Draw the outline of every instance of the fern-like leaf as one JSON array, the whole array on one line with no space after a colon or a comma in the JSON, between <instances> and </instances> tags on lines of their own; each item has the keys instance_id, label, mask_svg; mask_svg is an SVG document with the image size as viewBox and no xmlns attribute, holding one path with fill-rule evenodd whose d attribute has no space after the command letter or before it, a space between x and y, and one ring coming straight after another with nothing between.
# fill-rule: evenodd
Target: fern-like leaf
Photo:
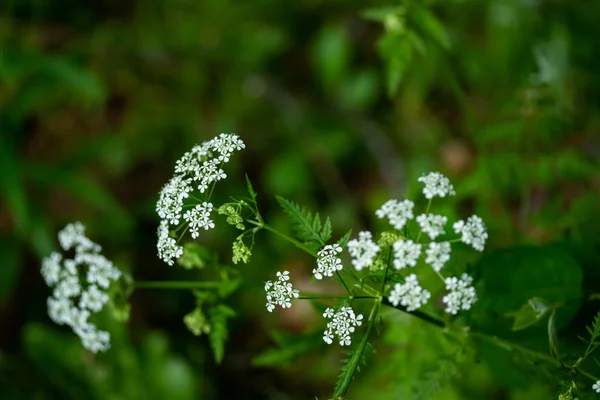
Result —
<instances>
[{"instance_id":1,"label":"fern-like leaf","mask_svg":"<svg viewBox=\"0 0 600 400\"><path fill-rule=\"evenodd\" d=\"M439 358L424 372L421 378L415 383L414 390L413 400L426 400L431 398L440 388L454 376L459 373L454 358L449 356Z\"/></svg>"},{"instance_id":2,"label":"fern-like leaf","mask_svg":"<svg viewBox=\"0 0 600 400\"><path fill-rule=\"evenodd\" d=\"M235 311L228 307L222 304L218 304L210 309L209 316L211 328L209 334L209 338L214 357L217 363L221 363L224 353L224 349L225 343L228 338L227 319L236 316Z\"/></svg>"},{"instance_id":3,"label":"fern-like leaf","mask_svg":"<svg viewBox=\"0 0 600 400\"><path fill-rule=\"evenodd\" d=\"M299 239L309 243L315 243L323 247L331 237L332 231L330 219L328 217L323 225L318 212L314 215L309 211L295 203L279 196L277 196L277 200L284 211L292 220L294 229Z\"/></svg>"}]
</instances>

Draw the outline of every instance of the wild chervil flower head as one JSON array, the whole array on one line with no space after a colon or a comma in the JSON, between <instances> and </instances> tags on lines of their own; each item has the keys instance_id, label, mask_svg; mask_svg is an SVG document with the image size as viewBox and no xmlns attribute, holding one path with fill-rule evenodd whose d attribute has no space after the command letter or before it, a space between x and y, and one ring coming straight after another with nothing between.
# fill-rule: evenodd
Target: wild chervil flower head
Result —
<instances>
[{"instance_id":1,"label":"wild chervil flower head","mask_svg":"<svg viewBox=\"0 0 600 400\"><path fill-rule=\"evenodd\" d=\"M399 304L406 307L407 311L414 311L418 309L428 301L431 296L429 292L421 287L415 274L412 274L405 278L404 284L396 283L388 298L391 304L395 306Z\"/></svg>"},{"instance_id":2,"label":"wild chervil flower head","mask_svg":"<svg viewBox=\"0 0 600 400\"><path fill-rule=\"evenodd\" d=\"M158 235L157 247L159 257L169 265L173 265L173 260L178 258L183 254L183 250L174 238L170 236L171 225L176 229L182 221L187 225L183 228L189 231L193 239L199 237L201 229L207 230L215 227L214 222L209 218L214 205L209 201L214 185L227 177L222 168L234 152L246 148L243 142L236 134L221 134L217 137L193 147L191 151L187 152L176 162L174 175L168 183L162 189L156 206L156 210L161 219Z\"/></svg>"},{"instance_id":3,"label":"wild chervil flower head","mask_svg":"<svg viewBox=\"0 0 600 400\"><path fill-rule=\"evenodd\" d=\"M316 279L321 280L325 276L331 277L335 271L340 271L343 267L342 262L338 255L342 252L342 248L337 244L327 245L320 250L317 254L318 255L317 262L317 268L313 269L313 273Z\"/></svg>"},{"instance_id":4,"label":"wild chervil flower head","mask_svg":"<svg viewBox=\"0 0 600 400\"><path fill-rule=\"evenodd\" d=\"M359 238L349 241L347 245L348 251L352 258L352 263L357 270L361 270L366 267L370 266L373 262L374 257L375 257L381 248L373 242L371 232L364 231L359 233Z\"/></svg>"},{"instance_id":5,"label":"wild chervil flower head","mask_svg":"<svg viewBox=\"0 0 600 400\"><path fill-rule=\"evenodd\" d=\"M408 220L412 219L414 217L413 213L414 203L409 200L400 201L392 199L384 203L381 208L376 211L376 216L381 219L382 218L387 217L390 224L396 229L400 230L404 227Z\"/></svg>"},{"instance_id":6,"label":"wild chervil flower head","mask_svg":"<svg viewBox=\"0 0 600 400\"><path fill-rule=\"evenodd\" d=\"M417 216L416 220L420 226L423 232L427 233L431 240L434 240L438 236L445 233L444 226L447 222L447 217L439 215L429 214L423 214L418 216Z\"/></svg>"},{"instance_id":7,"label":"wild chervil flower head","mask_svg":"<svg viewBox=\"0 0 600 400\"><path fill-rule=\"evenodd\" d=\"M598 393L600 393L600 380L596 381L592 386L592 389Z\"/></svg>"},{"instance_id":8,"label":"wild chervil flower head","mask_svg":"<svg viewBox=\"0 0 600 400\"><path fill-rule=\"evenodd\" d=\"M283 308L290 308L291 306L292 298L299 298L299 291L293 288L292 284L289 281L289 271L285 271L281 272L277 272L277 282L268 281L265 283L265 287L267 303L266 306L268 311L272 312L277 305Z\"/></svg>"},{"instance_id":9,"label":"wild chervil flower head","mask_svg":"<svg viewBox=\"0 0 600 400\"><path fill-rule=\"evenodd\" d=\"M440 197L444 197L448 195L455 195L454 189L448 178L438 172L431 172L427 175L421 176L417 181L424 183L423 193L427 199L431 199L436 196Z\"/></svg>"},{"instance_id":10,"label":"wild chervil flower head","mask_svg":"<svg viewBox=\"0 0 600 400\"><path fill-rule=\"evenodd\" d=\"M426 251L426 257L425 262L430 265L437 273L441 270L446 262L450 260L450 256L451 248L450 243L446 242L437 243L435 242L431 242L428 247Z\"/></svg>"},{"instance_id":11,"label":"wild chervil flower head","mask_svg":"<svg viewBox=\"0 0 600 400\"><path fill-rule=\"evenodd\" d=\"M331 319L333 320L327 323L327 328L324 333L323 339L327 344L332 344L336 335L341 346L347 346L351 345L351 333L355 332L355 327L360 326L362 323L363 318L362 314L356 315L351 307L341 307L341 309L337 312L330 308L326 309L323 315L326 319Z\"/></svg>"},{"instance_id":12,"label":"wild chervil flower head","mask_svg":"<svg viewBox=\"0 0 600 400\"><path fill-rule=\"evenodd\" d=\"M457 314L460 309L465 310L469 310L476 301L477 297L475 289L471 286L473 280L469 275L463 274L460 279L456 277L450 277L445 279L446 289L450 291L447 295L443 297L442 302L447 306L445 312L452 314Z\"/></svg>"},{"instance_id":13,"label":"wild chervil flower head","mask_svg":"<svg viewBox=\"0 0 600 400\"><path fill-rule=\"evenodd\" d=\"M67 225L58 235L59 241L63 250L68 251L75 250L74 259L64 259L60 253L54 252L42 262L41 272L48 286L53 288L53 295L47 299L48 313L50 318L59 325L68 325L80 337L85 348L93 352L106 351L110 346L110 333L99 330L89 319L92 313L100 312L109 300L108 290L112 282L116 281L121 277L121 273L110 261L100 254L101 247L86 237L84 227L80 222Z\"/></svg>"},{"instance_id":14,"label":"wild chervil flower head","mask_svg":"<svg viewBox=\"0 0 600 400\"><path fill-rule=\"evenodd\" d=\"M399 240L394 243L393 247L394 251L394 257L393 264L395 269L399 270L407 267L408 266L415 267L418 259L421 253L422 244L415 243L411 240Z\"/></svg>"},{"instance_id":15,"label":"wild chervil flower head","mask_svg":"<svg viewBox=\"0 0 600 400\"><path fill-rule=\"evenodd\" d=\"M470 244L475 249L483 252L485 243L488 237L487 231L482 219L474 214L473 216L469 217L466 222L461 220L454 223L453 226L454 232L462 234L461 241L466 244Z\"/></svg>"}]
</instances>

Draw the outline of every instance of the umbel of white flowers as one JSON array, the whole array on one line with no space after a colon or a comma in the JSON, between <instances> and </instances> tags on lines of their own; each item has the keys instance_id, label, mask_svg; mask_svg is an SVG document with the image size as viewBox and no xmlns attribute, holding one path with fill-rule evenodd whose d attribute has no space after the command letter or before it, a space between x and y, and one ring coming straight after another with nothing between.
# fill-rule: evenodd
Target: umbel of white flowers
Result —
<instances>
[{"instance_id":1,"label":"umbel of white flowers","mask_svg":"<svg viewBox=\"0 0 600 400\"><path fill-rule=\"evenodd\" d=\"M170 236L171 227L178 228L182 220L185 225L184 232L188 229L193 239L198 238L200 229L208 230L214 228L214 223L211 219L213 204L209 201L214 185L227 177L222 168L229 160L232 154L236 151L245 148L243 141L235 134L220 134L219 136L194 147L176 162L175 173L169 182L162 189L156 206L156 210L161 219L158 231L157 249L159 258L171 266L183 253L183 247L178 244L178 240Z\"/></svg>"},{"instance_id":2,"label":"umbel of white flowers","mask_svg":"<svg viewBox=\"0 0 600 400\"><path fill-rule=\"evenodd\" d=\"M53 294L47 299L48 313L53 321L60 325L68 325L80 338L84 347L93 352L106 351L110 346L110 334L97 328L89 319L92 314L100 312L109 299L107 292L112 282L116 281L121 277L121 273L110 261L100 254L101 247L86 237L84 232L85 228L81 223L77 222L68 225L57 234L61 248L65 251L75 250L74 259L64 258L62 254L54 252L42 262L41 274L49 287L53 289Z\"/></svg>"}]
</instances>

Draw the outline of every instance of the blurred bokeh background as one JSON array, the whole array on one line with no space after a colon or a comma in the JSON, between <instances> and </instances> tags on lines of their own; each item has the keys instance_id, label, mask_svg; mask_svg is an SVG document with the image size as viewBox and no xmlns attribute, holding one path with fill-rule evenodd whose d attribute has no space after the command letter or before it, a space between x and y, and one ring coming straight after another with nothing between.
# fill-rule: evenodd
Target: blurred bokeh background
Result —
<instances>
[{"instance_id":1,"label":"blurred bokeh background","mask_svg":"<svg viewBox=\"0 0 600 400\"><path fill-rule=\"evenodd\" d=\"M6 0L0 3L0 399L294 399L327 398L338 373L339 349L322 347L310 351L302 338L321 335L322 321L309 304L299 304L286 313L266 313L262 282L273 277L276 270L290 269L301 289L310 288L311 260L270 235L260 233L252 262L235 266L244 278L243 286L228 302L236 312L222 365L215 364L206 338L191 335L181 320L196 304L190 292L139 290L131 295L131 319L125 324L114 323L112 350L100 356L85 352L74 334L52 323L46 315L47 289L39 273L40 259L57 248L56 231L76 219L86 224L88 235L103 246L104 254L136 279L201 279L203 272L167 266L156 257L157 216L154 210L159 191L172 174L174 162L193 145L226 131L238 133L248 146L234 158L220 194L222 200L244 193L244 173L252 179L266 220L285 229L285 220L273 196L282 195L332 218L335 237L373 225L373 211L391 196L417 197L416 177L435 169L447 174L455 184L457 195L437 209L453 219L477 212L488 224L490 248L569 241L583 247L597 268L600 237L600 46L600 3L556 0L438 1L299 1L96 0ZM497 353L442 376L427 374L427 363L443 363L439 332L419 322L391 313L378 341L381 349L353 383L348 398L405 398L422 379L444 382L435 399L550 399L557 387L503 364L492 365ZM227 261L235 232L222 222L200 242ZM288 353L267 353L277 343L296 344Z\"/></svg>"}]
</instances>

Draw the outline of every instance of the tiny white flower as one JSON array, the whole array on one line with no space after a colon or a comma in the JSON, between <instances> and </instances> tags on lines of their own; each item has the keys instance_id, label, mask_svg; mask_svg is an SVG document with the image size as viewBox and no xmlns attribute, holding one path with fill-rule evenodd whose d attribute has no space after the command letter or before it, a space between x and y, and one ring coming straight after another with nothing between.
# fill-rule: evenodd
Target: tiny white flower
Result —
<instances>
[{"instance_id":1,"label":"tiny white flower","mask_svg":"<svg viewBox=\"0 0 600 400\"><path fill-rule=\"evenodd\" d=\"M454 223L453 228L456 233L462 233L461 241L466 244L470 244L475 249L483 252L485 243L488 237L487 231L482 219L475 215L470 216L466 222L461 220Z\"/></svg>"},{"instance_id":2,"label":"tiny white flower","mask_svg":"<svg viewBox=\"0 0 600 400\"><path fill-rule=\"evenodd\" d=\"M363 316L362 314L356 315L351 307L342 307L338 312L334 313L332 309L328 308L324 313L324 317L333 320L327 323L327 328L324 333L323 339L326 343L331 344L333 343L333 339L337 336L340 346L347 346L351 345L351 334L356 330L354 329L362 324Z\"/></svg>"},{"instance_id":3,"label":"tiny white flower","mask_svg":"<svg viewBox=\"0 0 600 400\"><path fill-rule=\"evenodd\" d=\"M317 262L317 268L312 271L316 279L320 280L325 276L331 277L335 271L339 271L343 268L341 259L337 255L342 252L342 248L337 244L332 245L327 245L320 250L317 254L318 257Z\"/></svg>"},{"instance_id":4,"label":"tiny white flower","mask_svg":"<svg viewBox=\"0 0 600 400\"><path fill-rule=\"evenodd\" d=\"M178 225L183 207L184 199L189 197L189 193L192 191L191 180L182 175L177 175L172 178L163 188L160 193L156 207L156 211L163 220L167 220L171 225Z\"/></svg>"},{"instance_id":5,"label":"tiny white flower","mask_svg":"<svg viewBox=\"0 0 600 400\"><path fill-rule=\"evenodd\" d=\"M183 253L183 247L178 245L175 239L169 236L169 229L167 220L162 220L158 229L157 235L158 235L157 249L159 258L168 264L172 266L174 263L173 259L178 259Z\"/></svg>"},{"instance_id":6,"label":"tiny white flower","mask_svg":"<svg viewBox=\"0 0 600 400\"><path fill-rule=\"evenodd\" d=\"M81 296L79 305L81 309L88 309L92 311L97 312L101 311L103 307L109 300L109 296L104 292L99 290L96 285L90 285L87 290L83 292Z\"/></svg>"},{"instance_id":7,"label":"tiny white flower","mask_svg":"<svg viewBox=\"0 0 600 400\"><path fill-rule=\"evenodd\" d=\"M444 226L447 222L447 217L439 215L431 214L423 214L418 216L417 216L416 220L419 224L423 232L427 233L432 241L438 236L445 233Z\"/></svg>"},{"instance_id":8,"label":"tiny white flower","mask_svg":"<svg viewBox=\"0 0 600 400\"><path fill-rule=\"evenodd\" d=\"M88 320L91 316L90 311L99 312L110 298L106 292L112 281L118 280L121 276L121 272L107 259L100 253L101 247L85 236L83 224L78 223L68 224L58 235L61 247L65 250L75 249L75 255L73 259L64 259L60 253L53 253L42 261L41 272L48 286L53 288L53 295L47 299L48 316L56 323L61 325L66 324L81 338L83 346L93 352L108 350L110 335L106 332L98 331L95 325ZM82 284L82 276L87 277ZM79 307L75 306L78 302Z\"/></svg>"},{"instance_id":9,"label":"tiny white flower","mask_svg":"<svg viewBox=\"0 0 600 400\"><path fill-rule=\"evenodd\" d=\"M373 260L381 248L373 242L371 232L364 231L359 233L359 238L349 241L347 245L348 251L352 258L352 263L357 270L361 270L366 267L370 266L373 262Z\"/></svg>"},{"instance_id":10,"label":"tiny white flower","mask_svg":"<svg viewBox=\"0 0 600 400\"><path fill-rule=\"evenodd\" d=\"M61 268L60 263L62 260L62 255L56 252L52 252L50 256L43 259L41 272L44 279L48 287L57 283L60 277Z\"/></svg>"},{"instance_id":11,"label":"tiny white flower","mask_svg":"<svg viewBox=\"0 0 600 400\"><path fill-rule=\"evenodd\" d=\"M451 248L450 243L446 242L437 243L432 241L426 251L426 256L425 262L431 266L435 270L433 271L439 272L443 267L446 262L450 260L450 256Z\"/></svg>"},{"instance_id":12,"label":"tiny white flower","mask_svg":"<svg viewBox=\"0 0 600 400\"><path fill-rule=\"evenodd\" d=\"M73 319L73 315L72 310L73 306L71 300L67 298L62 298L48 297L47 302L48 314L51 319L56 323L60 325L66 324L71 325Z\"/></svg>"},{"instance_id":13,"label":"tiny white flower","mask_svg":"<svg viewBox=\"0 0 600 400\"><path fill-rule=\"evenodd\" d=\"M215 227L214 222L210 219L210 215L212 211L213 207L212 203L203 202L202 204L196 206L191 210L189 210L184 214L183 219L188 222L192 238L196 239L199 235L198 230L200 228L207 230Z\"/></svg>"},{"instance_id":14,"label":"tiny white flower","mask_svg":"<svg viewBox=\"0 0 600 400\"><path fill-rule=\"evenodd\" d=\"M600 393L600 380L596 381L592 386L592 389L598 393Z\"/></svg>"},{"instance_id":15,"label":"tiny white flower","mask_svg":"<svg viewBox=\"0 0 600 400\"><path fill-rule=\"evenodd\" d=\"M376 216L381 219L382 218L387 217L390 224L396 229L401 230L405 226L406 222L414 217L413 213L414 203L409 200L400 201L392 199L384 203L381 208L376 211Z\"/></svg>"},{"instance_id":16,"label":"tiny white flower","mask_svg":"<svg viewBox=\"0 0 600 400\"><path fill-rule=\"evenodd\" d=\"M283 308L290 308L292 304L292 300L299 297L299 290L293 289L292 284L288 282L289 278L289 271L284 271L282 272L277 272L277 281L274 282L268 281L265 284L266 297L267 301L266 307L269 312L272 312L277 305Z\"/></svg>"},{"instance_id":17,"label":"tiny white flower","mask_svg":"<svg viewBox=\"0 0 600 400\"><path fill-rule=\"evenodd\" d=\"M395 269L399 270L407 267L408 266L415 267L418 259L421 253L422 244L415 243L411 240L403 241L405 240L399 240L394 243L393 247L394 251L394 257L393 264Z\"/></svg>"},{"instance_id":18,"label":"tiny white flower","mask_svg":"<svg viewBox=\"0 0 600 400\"><path fill-rule=\"evenodd\" d=\"M424 183L423 193L427 199L431 199L436 196L440 197L444 197L447 195L455 195L454 189L448 178L438 172L432 172L427 175L421 176L417 181Z\"/></svg>"},{"instance_id":19,"label":"tiny white flower","mask_svg":"<svg viewBox=\"0 0 600 400\"><path fill-rule=\"evenodd\" d=\"M469 310L473 304L477 301L477 297L475 289L471 286L473 280L469 275L463 274L460 279L453 277L449 277L445 279L446 289L450 291L447 295L442 298L442 301L446 306L445 312L452 314L457 314L460 309L465 310Z\"/></svg>"},{"instance_id":20,"label":"tiny white flower","mask_svg":"<svg viewBox=\"0 0 600 400\"><path fill-rule=\"evenodd\" d=\"M410 274L405 280L404 284L396 283L388 298L391 304L395 306L401 305L406 307L407 311L414 311L418 309L428 301L431 296L429 292L421 287L415 274Z\"/></svg>"}]
</instances>

